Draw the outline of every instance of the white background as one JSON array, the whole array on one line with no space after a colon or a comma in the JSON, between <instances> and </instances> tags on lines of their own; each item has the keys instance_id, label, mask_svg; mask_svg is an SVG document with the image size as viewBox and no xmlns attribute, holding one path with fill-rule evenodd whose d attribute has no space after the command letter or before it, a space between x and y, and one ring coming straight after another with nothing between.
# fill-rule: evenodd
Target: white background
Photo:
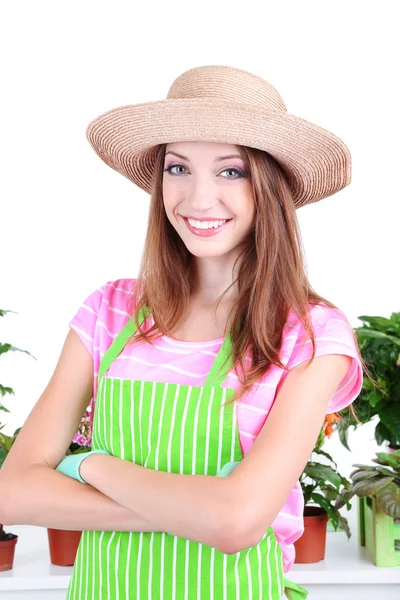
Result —
<instances>
[{"instance_id":1,"label":"white background","mask_svg":"<svg viewBox=\"0 0 400 600\"><path fill-rule=\"evenodd\" d=\"M103 163L84 137L88 122L115 106L164 99L173 80L188 68L209 64L231 65L252 72L270 81L281 93L289 112L323 126L343 139L352 151L353 181L343 192L297 211L303 238L310 282L317 292L336 303L345 313L354 327L361 325L359 315L388 315L399 310L398 245L399 215L399 21L396 0L365 1L347 0L324 1L168 2L15 1L2 4L0 46L2 58L0 108L1 129L0 226L0 308L18 311L1 319L0 339L30 351L37 360L18 353L0 357L0 382L16 390L3 401L12 412L7 418L6 434L21 425L48 382L55 367L71 319L87 295L111 278L136 277L145 233L149 196ZM337 458L344 474L348 474L352 463L374 456L373 423L350 436L353 454L343 449L334 435L325 448Z\"/></svg>"}]
</instances>

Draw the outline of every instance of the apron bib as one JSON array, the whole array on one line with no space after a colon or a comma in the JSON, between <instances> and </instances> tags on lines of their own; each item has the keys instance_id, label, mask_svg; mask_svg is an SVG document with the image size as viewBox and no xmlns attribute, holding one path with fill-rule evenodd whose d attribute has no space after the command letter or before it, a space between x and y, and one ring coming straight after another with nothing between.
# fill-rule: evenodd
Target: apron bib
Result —
<instances>
[{"instance_id":1,"label":"apron bib","mask_svg":"<svg viewBox=\"0 0 400 600\"><path fill-rule=\"evenodd\" d=\"M83 530L65 600L281 600L285 592L289 600L304 600L309 593L284 577L281 549L271 526L270 527L257 545L234 554L225 554L212 547L163 532L116 532ZM231 366L231 358L226 363L223 373L221 368L228 358L232 342L228 334L202 387L159 382L121 379L105 376L107 371L136 330L133 317L122 330L103 356L100 366L97 398L92 431L92 448L105 450L112 455L148 468L179 474L202 474L215 476L225 463L243 459L234 403L224 404L234 395L234 390L221 386ZM145 319L145 312L141 311L139 317L140 324Z\"/></svg>"}]
</instances>

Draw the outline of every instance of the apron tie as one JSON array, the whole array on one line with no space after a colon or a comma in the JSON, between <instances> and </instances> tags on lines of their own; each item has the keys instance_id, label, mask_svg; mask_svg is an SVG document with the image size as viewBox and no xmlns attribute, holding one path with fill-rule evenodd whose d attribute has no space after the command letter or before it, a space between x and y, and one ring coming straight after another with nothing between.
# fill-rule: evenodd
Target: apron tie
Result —
<instances>
[{"instance_id":1,"label":"apron tie","mask_svg":"<svg viewBox=\"0 0 400 600\"><path fill-rule=\"evenodd\" d=\"M305 600L308 596L308 591L285 577L284 580L284 587L285 595L288 600Z\"/></svg>"}]
</instances>

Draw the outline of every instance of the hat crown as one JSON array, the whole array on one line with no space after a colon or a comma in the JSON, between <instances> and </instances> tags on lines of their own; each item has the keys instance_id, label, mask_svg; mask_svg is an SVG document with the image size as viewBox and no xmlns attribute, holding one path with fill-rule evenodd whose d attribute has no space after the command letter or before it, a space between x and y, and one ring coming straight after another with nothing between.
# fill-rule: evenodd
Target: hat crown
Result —
<instances>
[{"instance_id":1,"label":"hat crown","mask_svg":"<svg viewBox=\"0 0 400 600\"><path fill-rule=\"evenodd\" d=\"M286 106L277 90L269 82L258 76L237 68L225 66L203 66L188 70L175 79L168 92L167 99L214 98L241 104L254 105L269 110L287 112Z\"/></svg>"}]
</instances>

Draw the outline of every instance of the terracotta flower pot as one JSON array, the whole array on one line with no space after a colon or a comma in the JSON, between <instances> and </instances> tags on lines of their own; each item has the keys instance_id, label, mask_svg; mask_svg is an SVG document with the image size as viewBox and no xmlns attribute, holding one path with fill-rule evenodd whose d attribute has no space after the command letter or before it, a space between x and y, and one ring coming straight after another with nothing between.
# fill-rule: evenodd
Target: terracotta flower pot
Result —
<instances>
[{"instance_id":1,"label":"terracotta flower pot","mask_svg":"<svg viewBox=\"0 0 400 600\"><path fill-rule=\"evenodd\" d=\"M64 530L54 529L48 528L48 535L50 555L50 559L52 564L60 566L73 566L81 536L82 531Z\"/></svg>"},{"instance_id":2,"label":"terracotta flower pot","mask_svg":"<svg viewBox=\"0 0 400 600\"><path fill-rule=\"evenodd\" d=\"M14 534L7 534L6 537L9 538L0 542L0 571L6 571L12 569L13 567L15 551L15 547L18 540L18 536Z\"/></svg>"},{"instance_id":3,"label":"terracotta flower pot","mask_svg":"<svg viewBox=\"0 0 400 600\"><path fill-rule=\"evenodd\" d=\"M328 514L321 508L317 506L305 506L304 511L304 530L303 534L294 544L296 554L295 563L312 563L325 559L326 535L328 518Z\"/></svg>"}]
</instances>

